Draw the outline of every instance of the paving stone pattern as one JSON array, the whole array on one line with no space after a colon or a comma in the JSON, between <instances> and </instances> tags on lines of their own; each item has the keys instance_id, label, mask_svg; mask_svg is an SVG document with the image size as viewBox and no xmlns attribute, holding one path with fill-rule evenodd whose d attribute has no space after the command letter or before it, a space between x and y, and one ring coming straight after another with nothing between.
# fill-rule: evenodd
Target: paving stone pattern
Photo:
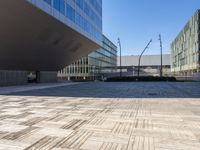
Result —
<instances>
[{"instance_id":1,"label":"paving stone pattern","mask_svg":"<svg viewBox=\"0 0 200 150\"><path fill-rule=\"evenodd\" d=\"M117 83L102 84L100 83L85 83L87 84L75 85L62 88L62 92L67 89L61 96L57 96L60 92L56 93L56 89L60 91L60 88L55 88L40 90L40 96L36 96L38 91L26 92L18 94L0 96L0 150L87 150L200 150L200 98L157 98L153 93L151 98L116 98L119 93L110 90L113 85L113 89L117 88L125 92L130 89L132 84L124 83L123 84ZM73 93L74 87L77 87L77 97L66 97L64 93ZM168 85L173 89L184 90L181 84ZM184 95L190 94L197 97L199 93L194 89L189 89L193 91L189 92ZM192 84L188 83L187 89L192 88L198 88L199 84ZM83 94L84 88L88 90L90 85L91 88L87 97ZM102 87L105 92L105 98L99 98L99 92L103 92ZM153 89L148 89L144 88L143 91L151 93ZM109 98L107 91L110 91L113 98ZM49 92L51 96L43 96ZM99 87L99 91L95 89L93 87ZM175 94L170 92L166 90L166 93ZM33 95L27 97L28 93ZM91 95L95 97L88 97Z\"/></svg>"}]
</instances>

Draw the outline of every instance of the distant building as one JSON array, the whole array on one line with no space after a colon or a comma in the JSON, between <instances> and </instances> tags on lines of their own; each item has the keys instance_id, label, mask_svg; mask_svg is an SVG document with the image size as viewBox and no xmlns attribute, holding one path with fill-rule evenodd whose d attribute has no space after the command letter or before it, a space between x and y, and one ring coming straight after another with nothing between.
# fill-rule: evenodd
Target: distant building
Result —
<instances>
[{"instance_id":1,"label":"distant building","mask_svg":"<svg viewBox=\"0 0 200 150\"><path fill-rule=\"evenodd\" d=\"M108 74L114 72L116 72L117 62L117 49L116 45L111 42L108 38L103 35L103 38L102 47L82 58L78 60L72 64L63 69L64 70L59 71L58 76L59 78L67 80L91 80L100 79L105 75L103 74Z\"/></svg>"},{"instance_id":2,"label":"distant building","mask_svg":"<svg viewBox=\"0 0 200 150\"><path fill-rule=\"evenodd\" d=\"M200 72L200 10L197 10L196 12L188 22L183 29L172 43L171 46L171 57L172 69L171 67L172 72L187 76L193 75Z\"/></svg>"},{"instance_id":3,"label":"distant building","mask_svg":"<svg viewBox=\"0 0 200 150\"><path fill-rule=\"evenodd\" d=\"M150 75L156 76L160 75L161 61L161 56L159 55L143 55L141 59L140 68L140 75L145 75L143 76ZM133 76L137 75L138 67L139 56L136 56L133 55L129 56L122 56L122 69L123 75L128 76ZM163 75L167 75L170 74L170 54L164 54L163 57ZM118 57L118 73L120 70L120 57Z\"/></svg>"}]
</instances>

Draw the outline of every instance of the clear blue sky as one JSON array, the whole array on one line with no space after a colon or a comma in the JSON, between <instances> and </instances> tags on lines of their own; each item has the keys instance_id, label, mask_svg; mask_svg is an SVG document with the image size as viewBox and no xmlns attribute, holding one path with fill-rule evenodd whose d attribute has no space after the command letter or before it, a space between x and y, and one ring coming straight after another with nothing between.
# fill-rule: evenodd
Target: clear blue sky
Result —
<instances>
[{"instance_id":1,"label":"clear blue sky","mask_svg":"<svg viewBox=\"0 0 200 150\"><path fill-rule=\"evenodd\" d=\"M153 42L145 54L159 54L160 52L158 37L159 34L161 34L163 39L163 49L164 53L170 53L170 44L176 36L181 30L190 18L199 7L200 9L200 0L103 0L103 33L117 45L117 38L120 37L122 45L122 55L138 55L143 49L152 37Z\"/></svg>"}]
</instances>

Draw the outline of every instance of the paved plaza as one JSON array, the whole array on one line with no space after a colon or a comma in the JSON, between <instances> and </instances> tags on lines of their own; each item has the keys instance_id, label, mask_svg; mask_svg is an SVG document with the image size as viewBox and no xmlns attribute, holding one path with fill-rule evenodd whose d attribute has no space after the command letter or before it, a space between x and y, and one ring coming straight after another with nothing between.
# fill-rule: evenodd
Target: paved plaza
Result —
<instances>
[{"instance_id":1,"label":"paved plaza","mask_svg":"<svg viewBox=\"0 0 200 150\"><path fill-rule=\"evenodd\" d=\"M147 83L114 83L92 82L90 83L84 83L58 86L50 88L26 91L22 92L7 93L0 95L0 150L69 150L200 150L200 83L190 82L171 83L166 82L156 83L151 82Z\"/></svg>"}]
</instances>

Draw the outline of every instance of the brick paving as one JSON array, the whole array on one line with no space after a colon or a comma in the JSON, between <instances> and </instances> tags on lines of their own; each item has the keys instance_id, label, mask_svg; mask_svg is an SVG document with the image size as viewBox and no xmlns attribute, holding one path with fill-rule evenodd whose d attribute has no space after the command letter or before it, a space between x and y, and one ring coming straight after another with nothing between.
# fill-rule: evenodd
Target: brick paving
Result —
<instances>
[{"instance_id":1,"label":"brick paving","mask_svg":"<svg viewBox=\"0 0 200 150\"><path fill-rule=\"evenodd\" d=\"M86 83L54 88L35 90L4 95L0 95L0 150L47 150L51 149L56 150L199 150L200 146L200 83L191 83L186 83L95 83Z\"/></svg>"}]
</instances>

